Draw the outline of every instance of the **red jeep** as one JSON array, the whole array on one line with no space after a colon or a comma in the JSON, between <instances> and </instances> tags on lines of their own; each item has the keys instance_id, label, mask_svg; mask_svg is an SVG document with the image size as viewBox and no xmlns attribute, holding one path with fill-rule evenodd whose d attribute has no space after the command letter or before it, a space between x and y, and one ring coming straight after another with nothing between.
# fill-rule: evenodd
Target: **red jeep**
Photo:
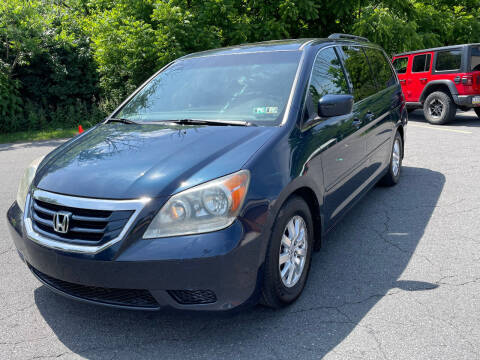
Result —
<instances>
[{"instance_id":1,"label":"red jeep","mask_svg":"<svg viewBox=\"0 0 480 360\"><path fill-rule=\"evenodd\" d=\"M478 117L480 117L480 44L465 44L452 46L414 51L395 55L393 59L393 64L397 72L407 103L407 107L409 111L419 108L423 108L425 117L431 124L444 124L454 118L457 108L464 111L474 109Z\"/></svg>"}]
</instances>

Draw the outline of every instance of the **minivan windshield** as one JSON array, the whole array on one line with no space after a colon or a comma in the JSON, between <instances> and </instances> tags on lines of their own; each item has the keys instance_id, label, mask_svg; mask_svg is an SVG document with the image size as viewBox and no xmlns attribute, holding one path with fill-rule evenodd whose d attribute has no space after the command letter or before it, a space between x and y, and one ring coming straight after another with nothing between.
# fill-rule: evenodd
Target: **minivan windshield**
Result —
<instances>
[{"instance_id":1,"label":"minivan windshield","mask_svg":"<svg viewBox=\"0 0 480 360\"><path fill-rule=\"evenodd\" d=\"M245 121L260 125L278 125L284 113L301 55L299 51L274 51L228 55L213 55L181 59L175 62L156 76L125 105L114 117L144 123L163 121L177 121L186 119L220 121Z\"/></svg>"},{"instance_id":2,"label":"minivan windshield","mask_svg":"<svg viewBox=\"0 0 480 360\"><path fill-rule=\"evenodd\" d=\"M471 58L470 62L471 66L471 71L480 71L480 46L472 46L471 49Z\"/></svg>"}]
</instances>

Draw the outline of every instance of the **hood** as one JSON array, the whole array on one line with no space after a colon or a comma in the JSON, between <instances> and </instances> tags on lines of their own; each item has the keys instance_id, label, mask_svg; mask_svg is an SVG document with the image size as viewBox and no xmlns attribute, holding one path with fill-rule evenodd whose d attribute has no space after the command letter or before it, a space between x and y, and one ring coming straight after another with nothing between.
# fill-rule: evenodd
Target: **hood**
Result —
<instances>
[{"instance_id":1,"label":"hood","mask_svg":"<svg viewBox=\"0 0 480 360\"><path fill-rule=\"evenodd\" d=\"M111 123L100 125L68 142L46 157L38 171L34 181L34 186L47 191L76 196L110 199L132 199L144 196L153 197L167 196L204 182L239 170L279 127L204 126L170 126L154 124L146 125Z\"/></svg>"}]
</instances>

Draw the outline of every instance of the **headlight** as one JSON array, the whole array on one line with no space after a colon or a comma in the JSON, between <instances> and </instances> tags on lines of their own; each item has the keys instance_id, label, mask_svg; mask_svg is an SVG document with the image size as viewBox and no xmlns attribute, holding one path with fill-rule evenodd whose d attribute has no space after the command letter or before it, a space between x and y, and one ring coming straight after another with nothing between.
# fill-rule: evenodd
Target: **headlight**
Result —
<instances>
[{"instance_id":1,"label":"headlight","mask_svg":"<svg viewBox=\"0 0 480 360\"><path fill-rule=\"evenodd\" d=\"M25 204L27 195L30 189L30 186L35 176L38 167L40 163L44 158L43 155L42 157L36 159L29 165L25 171L23 176L19 184L16 200L19 207L24 213Z\"/></svg>"},{"instance_id":2,"label":"headlight","mask_svg":"<svg viewBox=\"0 0 480 360\"><path fill-rule=\"evenodd\" d=\"M144 239L184 235L210 232L222 229L232 224L240 210L247 192L250 176L248 170L242 170L236 173L196 186L172 196L156 215L143 236Z\"/></svg>"}]
</instances>

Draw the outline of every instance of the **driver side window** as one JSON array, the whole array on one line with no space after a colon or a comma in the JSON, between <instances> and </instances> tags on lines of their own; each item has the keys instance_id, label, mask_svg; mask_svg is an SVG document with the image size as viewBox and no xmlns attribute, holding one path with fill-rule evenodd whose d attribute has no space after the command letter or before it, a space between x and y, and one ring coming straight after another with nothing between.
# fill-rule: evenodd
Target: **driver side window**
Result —
<instances>
[{"instance_id":1,"label":"driver side window","mask_svg":"<svg viewBox=\"0 0 480 360\"><path fill-rule=\"evenodd\" d=\"M317 114L317 109L318 101L325 95L349 94L350 93L348 85L339 59L334 48L328 48L319 51L314 63L310 80L306 102L306 119L313 119Z\"/></svg>"}]
</instances>

